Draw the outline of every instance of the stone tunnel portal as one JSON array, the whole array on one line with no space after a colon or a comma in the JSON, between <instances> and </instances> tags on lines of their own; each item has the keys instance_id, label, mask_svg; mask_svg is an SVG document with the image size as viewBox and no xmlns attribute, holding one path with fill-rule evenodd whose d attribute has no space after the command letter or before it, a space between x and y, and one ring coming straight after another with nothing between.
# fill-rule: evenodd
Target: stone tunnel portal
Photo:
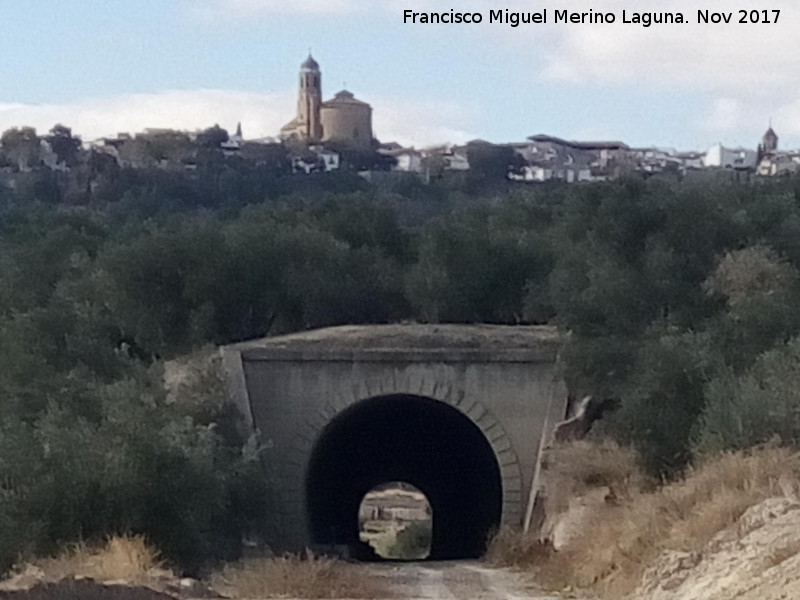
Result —
<instances>
[{"instance_id":1,"label":"stone tunnel portal","mask_svg":"<svg viewBox=\"0 0 800 600\"><path fill-rule=\"evenodd\" d=\"M476 558L484 552L489 533L500 525L502 510L502 483L500 469L492 447L480 429L463 413L448 404L427 397L407 395L388 395L364 400L348 408L330 422L320 435L313 449L306 480L307 507L312 543L322 545L336 544L358 547L359 537L358 510L363 497L377 485L392 481L405 481L417 487L427 497L434 515L430 559Z\"/></svg>"}]
</instances>

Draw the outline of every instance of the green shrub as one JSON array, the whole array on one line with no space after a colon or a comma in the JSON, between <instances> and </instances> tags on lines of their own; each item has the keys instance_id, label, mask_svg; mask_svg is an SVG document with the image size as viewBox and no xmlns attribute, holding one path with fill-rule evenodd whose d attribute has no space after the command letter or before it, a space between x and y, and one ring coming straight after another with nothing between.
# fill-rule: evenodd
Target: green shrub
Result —
<instances>
[{"instance_id":1,"label":"green shrub","mask_svg":"<svg viewBox=\"0 0 800 600\"><path fill-rule=\"evenodd\" d=\"M256 454L244 456L242 443L236 444L219 436L216 423L198 423L179 403L167 404L159 379L144 374L94 388L93 393L102 410L99 419L90 421L53 405L31 423L16 422L0 428L0 482L8 482L0 518L0 570L5 570L22 553L50 554L69 542L99 540L113 533L143 534L171 561L188 572L197 572L214 560L236 558L243 531L263 518L266 483Z\"/></svg>"},{"instance_id":2,"label":"green shrub","mask_svg":"<svg viewBox=\"0 0 800 600\"><path fill-rule=\"evenodd\" d=\"M732 369L726 369L710 381L707 390L707 403L696 429L694 447L696 452L703 453L745 449L777 438L785 443L800 445L800 338L796 338L785 345L763 354L747 372L737 376Z\"/></svg>"},{"instance_id":3,"label":"green shrub","mask_svg":"<svg viewBox=\"0 0 800 600\"><path fill-rule=\"evenodd\" d=\"M691 435L705 404L705 385L720 366L718 353L706 335L690 333L675 333L667 331L660 335L656 334L640 348L629 382L623 389L621 409L612 418L611 430L619 440L634 445L639 452L647 472L657 478L672 477L680 474L691 458Z\"/></svg>"},{"instance_id":4,"label":"green shrub","mask_svg":"<svg viewBox=\"0 0 800 600\"><path fill-rule=\"evenodd\" d=\"M412 521L402 529L397 531L394 544L387 551L388 555L387 558L410 559L419 559L426 558L430 552L432 536L432 522L429 520Z\"/></svg>"}]
</instances>

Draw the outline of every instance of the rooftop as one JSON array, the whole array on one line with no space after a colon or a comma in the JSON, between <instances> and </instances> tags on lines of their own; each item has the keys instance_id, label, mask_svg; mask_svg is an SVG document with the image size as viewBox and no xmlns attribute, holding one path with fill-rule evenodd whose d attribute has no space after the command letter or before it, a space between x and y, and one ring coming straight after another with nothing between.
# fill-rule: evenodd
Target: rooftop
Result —
<instances>
[{"instance_id":1,"label":"rooftop","mask_svg":"<svg viewBox=\"0 0 800 600\"><path fill-rule=\"evenodd\" d=\"M366 103L355 98L354 94L353 94L347 90L343 90L335 94L334 98L323 103L323 107L334 105L350 104L370 106Z\"/></svg>"},{"instance_id":2,"label":"rooftop","mask_svg":"<svg viewBox=\"0 0 800 600\"><path fill-rule=\"evenodd\" d=\"M549 142L572 148L587 150L610 149L619 149L628 150L630 146L620 141L591 141L581 142L564 140L557 137L544 134L538 134L527 137L527 139L536 142Z\"/></svg>"}]
</instances>

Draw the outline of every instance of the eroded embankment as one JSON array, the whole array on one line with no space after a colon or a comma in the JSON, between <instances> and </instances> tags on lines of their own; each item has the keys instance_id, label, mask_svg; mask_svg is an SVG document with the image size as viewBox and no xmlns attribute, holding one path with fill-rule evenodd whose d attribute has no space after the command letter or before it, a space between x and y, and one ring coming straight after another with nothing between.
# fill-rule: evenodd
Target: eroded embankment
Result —
<instances>
[{"instance_id":1,"label":"eroded embankment","mask_svg":"<svg viewBox=\"0 0 800 600\"><path fill-rule=\"evenodd\" d=\"M494 561L522 566L535 573L538 580L551 589L582 589L609 599L652 600L727 600L731 598L762 599L800 597L800 456L785 448L770 448L719 456L691 471L683 481L651 489L633 468L632 456L624 449L581 442L553 449L548 456L544 488L551 490L547 502L550 509L542 531L547 540L504 533L493 545L490 556Z\"/></svg>"}]
</instances>

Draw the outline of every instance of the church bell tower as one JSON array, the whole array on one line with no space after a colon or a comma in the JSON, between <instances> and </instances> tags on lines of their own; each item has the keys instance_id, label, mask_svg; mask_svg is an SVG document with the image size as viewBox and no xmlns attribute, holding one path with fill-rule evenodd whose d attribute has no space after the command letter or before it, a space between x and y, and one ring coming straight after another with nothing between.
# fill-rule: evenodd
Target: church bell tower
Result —
<instances>
[{"instance_id":1,"label":"church bell tower","mask_svg":"<svg viewBox=\"0 0 800 600\"><path fill-rule=\"evenodd\" d=\"M309 53L308 58L301 64L299 97L298 102L298 119L305 138L314 141L322 140L322 128L320 118L320 110L322 102L321 79L321 73L318 64Z\"/></svg>"},{"instance_id":2,"label":"church bell tower","mask_svg":"<svg viewBox=\"0 0 800 600\"><path fill-rule=\"evenodd\" d=\"M776 152L778 147L778 137L772 127L770 121L770 126L764 135L762 139L762 147L765 154L772 154Z\"/></svg>"}]
</instances>

